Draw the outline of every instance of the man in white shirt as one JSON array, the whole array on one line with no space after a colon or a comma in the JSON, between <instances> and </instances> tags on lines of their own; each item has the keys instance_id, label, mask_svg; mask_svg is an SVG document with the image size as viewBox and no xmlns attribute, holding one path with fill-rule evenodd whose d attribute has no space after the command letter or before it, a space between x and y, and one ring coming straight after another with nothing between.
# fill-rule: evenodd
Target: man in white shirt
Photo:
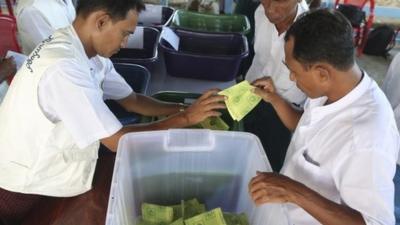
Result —
<instances>
[{"instance_id":1,"label":"man in white shirt","mask_svg":"<svg viewBox=\"0 0 400 225\"><path fill-rule=\"evenodd\" d=\"M285 56L284 49L284 36L286 31L300 14L308 10L308 6L304 0L263 0L255 12L255 31L254 44L255 56L245 78L250 82L265 76L270 76L276 85L277 91L281 96L289 102L298 106L302 105L305 99L305 95L297 88L294 82L290 81L288 69L281 63ZM244 123L245 131L256 134L260 139L262 143L274 171L279 171L283 163L287 147L290 141L291 133L282 123L273 108L269 103L261 102L244 119Z\"/></svg>"},{"instance_id":2,"label":"man in white shirt","mask_svg":"<svg viewBox=\"0 0 400 225\"><path fill-rule=\"evenodd\" d=\"M210 90L187 108L179 104L162 102L146 96L134 93L130 87L115 70L108 57L116 53L121 48L125 46L129 35L135 31L139 12L145 7L141 0L86 0L78 2L77 17L71 26L58 30L35 48L14 78L0 109L0 205L0 218L19 219L34 205L40 196L50 196L65 197L78 195L91 189L92 181L98 155L99 143L116 152L120 137L127 132L145 131L185 127L196 124L211 116L220 116L218 109L224 108L224 97L217 95L218 90ZM150 116L161 115L168 116L166 119L148 124L122 126L105 104L103 99L114 99L128 111Z\"/></svg>"},{"instance_id":3,"label":"man in white shirt","mask_svg":"<svg viewBox=\"0 0 400 225\"><path fill-rule=\"evenodd\" d=\"M382 87L382 89L387 97L391 105L394 112L395 118L399 131L400 133L400 88L399 90L400 84L400 53L398 53L393 59L390 65L384 80ZM398 159L398 163L400 166L400 156Z\"/></svg>"},{"instance_id":4,"label":"man in white shirt","mask_svg":"<svg viewBox=\"0 0 400 225\"><path fill-rule=\"evenodd\" d=\"M260 172L250 181L249 188L250 195L257 205L268 203L286 203L290 224L301 225L323 224L328 225L352 225L356 224L381 225L394 225L394 189L393 180L400 143L399 135L390 105L385 96L376 83L355 64L353 42L351 25L341 13L324 9L308 13L296 21L285 35L285 63L290 71L290 77L308 97L304 106L304 112L298 111L279 95L270 78L263 78L255 81L255 92L272 105L285 125L291 130L295 131L290 144L281 174Z\"/></svg>"},{"instance_id":5,"label":"man in white shirt","mask_svg":"<svg viewBox=\"0 0 400 225\"><path fill-rule=\"evenodd\" d=\"M399 88L400 84L400 53L398 53L393 59L390 65L384 80L382 87L382 89L386 95L393 108L398 128L400 129L400 92Z\"/></svg>"},{"instance_id":6,"label":"man in white shirt","mask_svg":"<svg viewBox=\"0 0 400 225\"><path fill-rule=\"evenodd\" d=\"M15 12L17 23L20 44L24 54L29 55L38 44L54 32L55 30L69 26L75 18L75 9L72 0L18 0Z\"/></svg>"}]
</instances>

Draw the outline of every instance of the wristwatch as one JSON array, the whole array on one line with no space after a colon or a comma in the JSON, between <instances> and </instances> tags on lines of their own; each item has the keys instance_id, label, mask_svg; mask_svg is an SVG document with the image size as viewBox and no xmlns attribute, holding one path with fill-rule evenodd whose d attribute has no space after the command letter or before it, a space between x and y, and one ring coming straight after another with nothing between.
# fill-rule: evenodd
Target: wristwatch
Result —
<instances>
[{"instance_id":1,"label":"wristwatch","mask_svg":"<svg viewBox=\"0 0 400 225\"><path fill-rule=\"evenodd\" d=\"M186 105L183 103L178 103L179 105L179 112L184 112L187 106L188 105Z\"/></svg>"}]
</instances>

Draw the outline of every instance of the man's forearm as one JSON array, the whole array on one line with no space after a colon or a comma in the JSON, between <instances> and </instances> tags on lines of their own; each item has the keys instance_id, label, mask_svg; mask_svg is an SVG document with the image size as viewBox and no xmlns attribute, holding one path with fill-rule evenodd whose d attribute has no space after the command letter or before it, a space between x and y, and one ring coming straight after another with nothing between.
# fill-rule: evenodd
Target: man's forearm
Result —
<instances>
[{"instance_id":1,"label":"man's forearm","mask_svg":"<svg viewBox=\"0 0 400 225\"><path fill-rule=\"evenodd\" d=\"M278 95L273 96L273 101L270 102L274 108L282 122L290 131L294 131L297 126L298 123L302 114L302 112L294 108L286 101L281 97Z\"/></svg>"},{"instance_id":2,"label":"man's forearm","mask_svg":"<svg viewBox=\"0 0 400 225\"><path fill-rule=\"evenodd\" d=\"M298 185L297 190L293 191L293 202L306 211L312 216L316 219L322 224L327 225L365 225L365 222L361 214L357 211L345 205L338 204L326 198L302 184Z\"/></svg>"},{"instance_id":3,"label":"man's forearm","mask_svg":"<svg viewBox=\"0 0 400 225\"><path fill-rule=\"evenodd\" d=\"M131 96L129 96L125 99L119 101L121 105L123 105L126 110L131 112L135 112L146 116L157 116L170 115L179 112L179 111L182 106L179 105L175 103L170 103L159 101L155 99L139 94L135 94Z\"/></svg>"},{"instance_id":4,"label":"man's forearm","mask_svg":"<svg viewBox=\"0 0 400 225\"><path fill-rule=\"evenodd\" d=\"M163 120L157 121L150 123L145 123L129 125L125 126L112 136L105 138L101 140L102 144L103 144L112 151L116 152L118 147L118 143L121 136L127 133L132 132L150 131L157 130L163 130L173 128L181 128L187 126L188 126L188 121L184 114L177 114Z\"/></svg>"}]
</instances>

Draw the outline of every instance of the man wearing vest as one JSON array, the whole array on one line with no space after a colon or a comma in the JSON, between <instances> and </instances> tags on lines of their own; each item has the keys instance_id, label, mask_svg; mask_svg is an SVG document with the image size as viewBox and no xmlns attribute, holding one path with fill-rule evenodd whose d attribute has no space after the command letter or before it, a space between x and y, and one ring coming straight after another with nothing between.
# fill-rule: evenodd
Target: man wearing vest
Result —
<instances>
[{"instance_id":1,"label":"man wearing vest","mask_svg":"<svg viewBox=\"0 0 400 225\"><path fill-rule=\"evenodd\" d=\"M399 135L390 104L376 83L355 64L352 26L340 12L325 9L303 14L289 29L285 36L285 64L290 71L290 77L308 97L304 106L304 112L296 110L276 92L272 80L268 78L257 79L254 83L256 93L272 104L284 124L294 133L289 146L281 174L260 172L251 181L249 187L251 196L257 205L268 203L286 203L282 206L287 209L290 224L301 225L394 225L394 189L393 180L400 143ZM269 221L264 224L276 224Z\"/></svg>"},{"instance_id":2,"label":"man wearing vest","mask_svg":"<svg viewBox=\"0 0 400 225\"><path fill-rule=\"evenodd\" d=\"M58 30L35 48L16 75L0 108L0 219L21 219L37 201L42 196L53 196L62 197L75 196L90 190L98 154L99 144L103 144L112 151L116 151L120 137L127 132L154 130L185 127L196 124L211 116L220 116L218 109L224 108L224 97L217 95L218 90L209 90L189 107L185 108L178 104L161 102L133 92L131 88L115 70L107 57L113 55L126 44L129 35L135 31L139 11L144 10L144 4L139 0L86 0L78 2L77 17L71 26ZM149 124L123 126L105 105L103 99L115 99L127 110L149 116L162 115L169 115L166 119Z\"/></svg>"}]
</instances>

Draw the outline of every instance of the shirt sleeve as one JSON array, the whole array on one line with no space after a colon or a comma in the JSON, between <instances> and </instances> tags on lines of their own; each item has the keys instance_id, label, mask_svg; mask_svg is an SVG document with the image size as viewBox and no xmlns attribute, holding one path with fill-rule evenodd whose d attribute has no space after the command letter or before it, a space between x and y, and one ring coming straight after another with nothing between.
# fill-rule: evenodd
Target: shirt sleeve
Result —
<instances>
[{"instance_id":1,"label":"shirt sleeve","mask_svg":"<svg viewBox=\"0 0 400 225\"><path fill-rule=\"evenodd\" d=\"M115 69L112 63L108 58L106 61L107 70L104 78L103 87L102 86L104 93L104 99L110 99L117 100L122 99L134 92L132 88L125 80Z\"/></svg>"},{"instance_id":2,"label":"shirt sleeve","mask_svg":"<svg viewBox=\"0 0 400 225\"><path fill-rule=\"evenodd\" d=\"M111 136L121 129L122 125L105 104L103 100L103 92L98 82L79 68L79 62L74 63L67 61L57 63L57 64L47 69L39 84L39 103L47 117L54 122L62 121L73 137L79 147L83 148L103 138Z\"/></svg>"},{"instance_id":3,"label":"shirt sleeve","mask_svg":"<svg viewBox=\"0 0 400 225\"><path fill-rule=\"evenodd\" d=\"M363 150L352 153L348 153L339 164L334 173L335 182L341 196L341 201L345 204L361 213L367 225L395 225L394 210L394 188L393 179L396 168L395 160L388 155L372 150Z\"/></svg>"},{"instance_id":4,"label":"shirt sleeve","mask_svg":"<svg viewBox=\"0 0 400 225\"><path fill-rule=\"evenodd\" d=\"M400 82L399 69L400 71L400 53L395 56L390 65L382 85L382 89L387 97L393 108L397 107L400 103L400 90L398 89L398 85Z\"/></svg>"},{"instance_id":5,"label":"shirt sleeve","mask_svg":"<svg viewBox=\"0 0 400 225\"><path fill-rule=\"evenodd\" d=\"M18 16L18 28L20 33L21 33L20 37L24 51L30 51L24 53L29 54L39 43L45 39L54 32L54 30L49 23L45 19L39 10L33 7L26 7Z\"/></svg>"}]
</instances>

